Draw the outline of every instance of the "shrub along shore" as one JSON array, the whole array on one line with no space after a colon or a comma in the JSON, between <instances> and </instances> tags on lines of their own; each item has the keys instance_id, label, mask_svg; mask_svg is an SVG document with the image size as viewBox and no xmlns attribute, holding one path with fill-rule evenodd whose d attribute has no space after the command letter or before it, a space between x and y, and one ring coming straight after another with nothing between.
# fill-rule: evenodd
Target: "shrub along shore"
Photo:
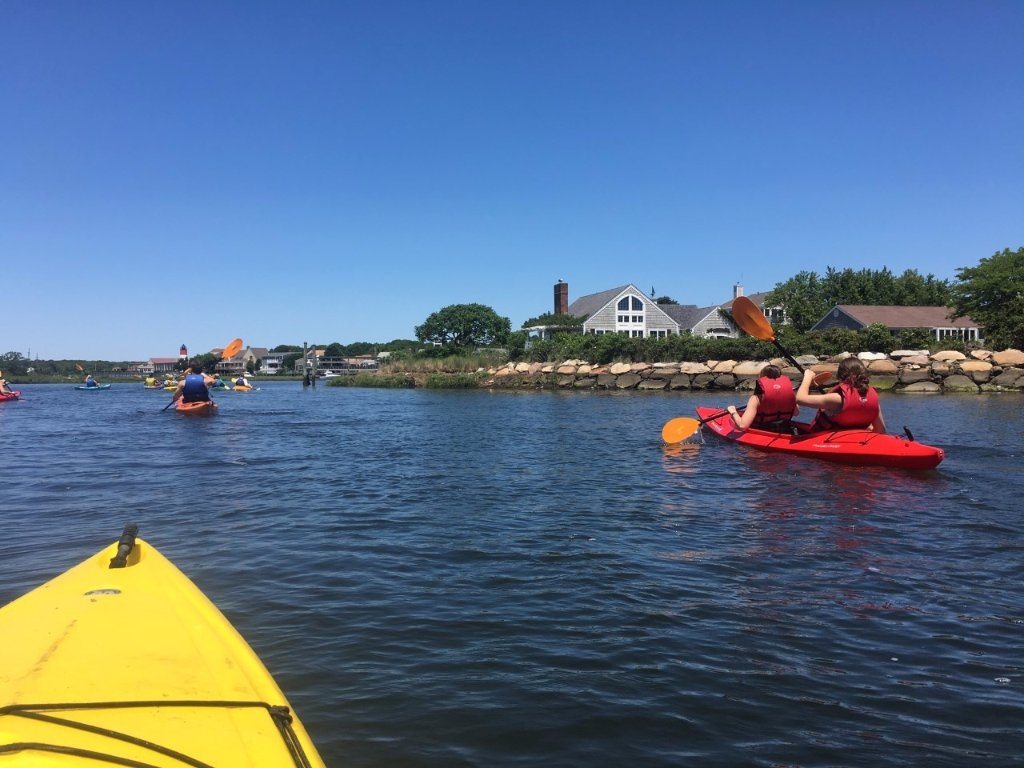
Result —
<instances>
[{"instance_id":1,"label":"shrub along shore","mask_svg":"<svg viewBox=\"0 0 1024 768\"><path fill-rule=\"evenodd\" d=\"M523 389L626 390L666 391L681 390L750 391L763 366L769 362L777 363L795 383L800 380L800 371L787 360L778 358L773 360L730 360L698 362L620 363L593 365L581 360L568 360L558 363L514 362L473 372L437 370L429 373L390 371L333 379L330 386ZM1024 351L1010 349L999 352L976 350L966 354L956 351L942 351L930 354L925 351L899 350L889 353L862 352L857 354L869 370L872 384L880 391L923 394L1000 392L1024 392ZM842 359L850 355L844 354L825 358L805 354L794 359L805 369L834 372Z\"/></svg>"}]
</instances>

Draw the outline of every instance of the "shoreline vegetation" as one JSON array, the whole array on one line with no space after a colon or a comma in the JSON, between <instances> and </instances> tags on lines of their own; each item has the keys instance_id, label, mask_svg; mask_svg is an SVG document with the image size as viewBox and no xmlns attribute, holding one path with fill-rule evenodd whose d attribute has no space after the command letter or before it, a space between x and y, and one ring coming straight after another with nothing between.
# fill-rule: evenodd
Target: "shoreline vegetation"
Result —
<instances>
[{"instance_id":1,"label":"shoreline vegetation","mask_svg":"<svg viewBox=\"0 0 1024 768\"><path fill-rule=\"evenodd\" d=\"M441 389L665 391L751 391L762 367L771 361L797 384L801 372L784 358L708 360L704 362L616 362L595 364L579 359L550 362L515 361L496 363L492 352L481 354L385 361L377 370L355 372L316 380L316 386L408 389L412 388ZM863 360L877 390L911 394L933 394L1024 393L1024 352L1013 348L995 352L986 350L958 351L896 350L890 353L860 352L856 356ZM12 387L27 384L81 384L78 376L28 374L7 376ZM833 355L799 355L794 358L805 369L835 372L839 362L852 353ZM142 379L137 375L99 371L95 374L104 383L140 385ZM300 374L247 375L252 382L304 382Z\"/></svg>"},{"instance_id":2,"label":"shoreline vegetation","mask_svg":"<svg viewBox=\"0 0 1024 768\"><path fill-rule=\"evenodd\" d=\"M698 390L751 391L762 367L769 362L775 363L794 381L799 381L800 371L785 359L665 363L623 362L595 366L583 360L568 360L556 363L509 362L498 366L469 368L471 362L464 357L426 361L416 364L405 362L387 366L376 372L355 374L331 379L327 385L337 387L415 388L442 389L537 389L677 391ZM924 351L898 350L888 354L864 352L858 354L868 368L872 383L878 390L914 394L1005 392L1024 392L1024 351L1010 349L999 352L976 350L968 354L957 351L942 351L931 354ZM840 361L849 354L827 357L804 355L795 358L800 365L810 370L835 372Z\"/></svg>"}]
</instances>

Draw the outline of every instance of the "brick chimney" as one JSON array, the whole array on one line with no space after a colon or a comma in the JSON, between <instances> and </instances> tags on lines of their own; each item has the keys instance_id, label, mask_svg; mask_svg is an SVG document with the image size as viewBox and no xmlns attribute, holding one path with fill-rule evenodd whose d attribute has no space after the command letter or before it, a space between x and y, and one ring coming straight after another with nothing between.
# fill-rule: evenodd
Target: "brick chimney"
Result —
<instances>
[{"instance_id":1,"label":"brick chimney","mask_svg":"<svg viewBox=\"0 0 1024 768\"><path fill-rule=\"evenodd\" d=\"M569 303L568 298L568 284L562 280L560 278L554 286L554 314L559 315L567 315Z\"/></svg>"}]
</instances>

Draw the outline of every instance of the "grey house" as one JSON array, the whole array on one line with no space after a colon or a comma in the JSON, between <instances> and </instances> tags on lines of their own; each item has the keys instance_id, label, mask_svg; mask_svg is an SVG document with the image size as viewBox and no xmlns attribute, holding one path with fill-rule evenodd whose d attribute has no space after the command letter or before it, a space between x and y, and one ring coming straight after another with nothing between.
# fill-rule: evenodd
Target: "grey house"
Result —
<instances>
[{"instance_id":1,"label":"grey house","mask_svg":"<svg viewBox=\"0 0 1024 768\"><path fill-rule=\"evenodd\" d=\"M899 336L901 331L913 329L923 329L928 331L931 337L939 341L951 339L966 341L979 341L982 336L980 327L970 317L950 318L951 311L948 307L919 306L860 305L836 305L809 330L818 331L834 328L858 330L873 324L885 325L894 336Z\"/></svg>"},{"instance_id":2,"label":"grey house","mask_svg":"<svg viewBox=\"0 0 1024 768\"><path fill-rule=\"evenodd\" d=\"M584 317L583 324L569 329L575 332L599 335L612 333L644 338L659 337L688 333L694 336L720 338L738 337L742 333L732 321L730 311L732 301L744 293L741 285L734 286L732 299L722 305L703 307L694 305L658 304L633 284L626 285L583 296L568 304L568 283L560 280L554 285L554 314ZM525 329L531 336L549 340L555 331L567 331L566 325L553 326L532 326ZM761 293L749 296L760 307L766 294Z\"/></svg>"}]
</instances>

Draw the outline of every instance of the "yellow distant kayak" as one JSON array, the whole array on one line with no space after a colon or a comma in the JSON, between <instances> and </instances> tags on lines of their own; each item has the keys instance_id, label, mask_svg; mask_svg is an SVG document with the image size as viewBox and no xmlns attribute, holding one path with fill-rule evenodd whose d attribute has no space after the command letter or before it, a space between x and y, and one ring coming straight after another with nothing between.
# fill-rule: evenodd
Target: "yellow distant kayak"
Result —
<instances>
[{"instance_id":1,"label":"yellow distant kayak","mask_svg":"<svg viewBox=\"0 0 1024 768\"><path fill-rule=\"evenodd\" d=\"M128 526L121 540L0 610L0 765L42 768L125 766L172 768L208 766L324 767L322 759L270 673L230 623L188 578Z\"/></svg>"}]
</instances>

